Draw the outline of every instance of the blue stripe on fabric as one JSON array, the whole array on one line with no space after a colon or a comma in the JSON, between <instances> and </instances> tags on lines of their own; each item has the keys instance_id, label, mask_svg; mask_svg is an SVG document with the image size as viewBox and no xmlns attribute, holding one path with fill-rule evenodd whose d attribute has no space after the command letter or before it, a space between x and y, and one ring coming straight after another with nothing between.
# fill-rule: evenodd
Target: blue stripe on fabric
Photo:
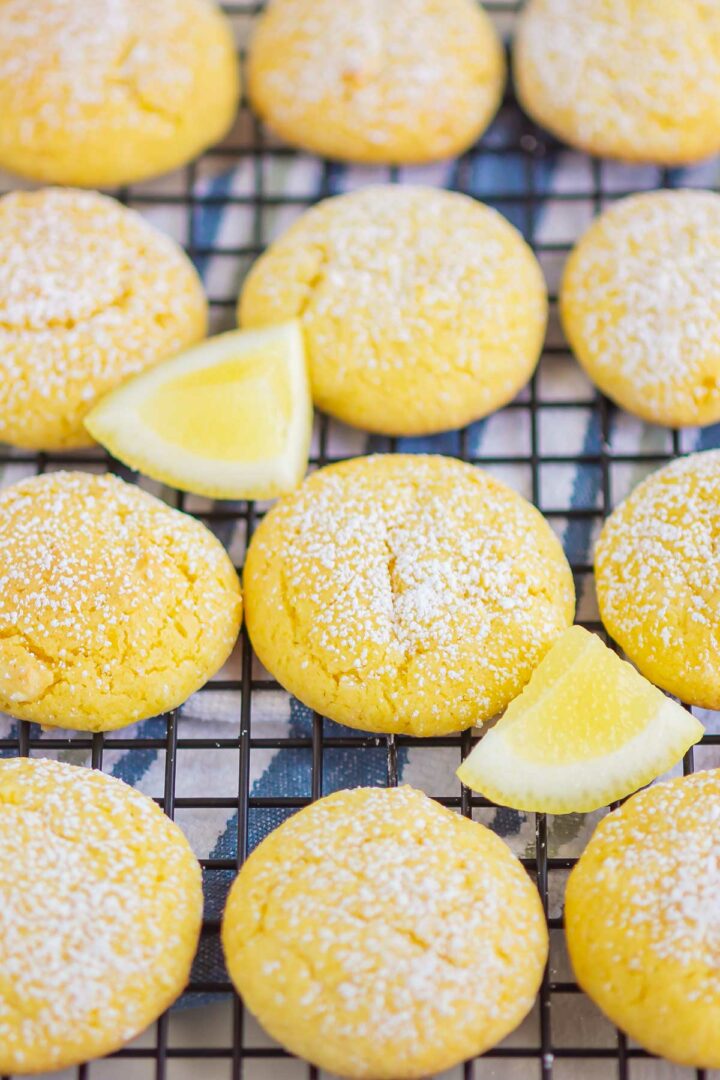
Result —
<instances>
[{"instance_id":1,"label":"blue stripe on fabric","mask_svg":"<svg viewBox=\"0 0 720 1080\"><path fill-rule=\"evenodd\" d=\"M207 194L219 201L208 203L201 201L195 206L193 226L193 240L199 245L209 248L214 247L216 239L222 224L225 205L221 200L230 194L234 180L235 170L230 170L210 180L207 187ZM193 260L198 272L203 279L208 269L212 255L196 255Z\"/></svg>"},{"instance_id":2,"label":"blue stripe on fabric","mask_svg":"<svg viewBox=\"0 0 720 1080\"><path fill-rule=\"evenodd\" d=\"M325 748L323 758L323 795L337 790L362 786L384 786L387 775L387 755L385 746L380 741L378 746L362 750ZM251 786L251 797L310 797L312 781L312 750L288 748L277 751L266 770ZM248 812L248 851L253 850L261 840L297 811L293 809L271 808L251 808ZM233 871L216 871L205 876L205 908L207 917L219 917L223 911L227 894L235 875ZM200 950L194 966L195 978L216 981L223 978L223 961L212 941L207 941ZM238 848L238 816L234 814L217 840L210 854L211 859L235 859ZM313 726L312 712L295 699L291 699L288 736L292 738L311 738ZM349 729L325 720L325 734L329 737L348 734ZM407 763L407 749L398 748L398 770ZM202 1001L196 997L195 1004Z\"/></svg>"},{"instance_id":3,"label":"blue stripe on fabric","mask_svg":"<svg viewBox=\"0 0 720 1080\"><path fill-rule=\"evenodd\" d=\"M325 172L323 198L342 193L344 189L344 181L347 171L347 167L334 163L328 163L325 167Z\"/></svg>"},{"instance_id":4,"label":"blue stripe on fabric","mask_svg":"<svg viewBox=\"0 0 720 1080\"><path fill-rule=\"evenodd\" d=\"M330 748L324 750L322 775L324 796L339 789L363 786L384 786L387 775L387 755L385 746L379 741L378 746L361 750ZM310 797L312 782L312 750L304 748L289 748L277 751L266 770L251 786L251 797ZM261 840L297 811L293 809L271 808L251 808L248 812L248 851L253 850ZM205 885L206 913L210 916L219 916L223 910L227 893L234 877L233 871L222 871L208 875ZM238 815L234 814L217 840L210 854L211 859L235 859L238 848ZM295 699L291 699L288 736L292 738L311 738L313 726L312 712ZM214 980L222 977L222 961L211 947L198 956L196 963L196 977ZM326 720L324 724L326 736L348 735L348 729ZM407 763L407 749L398 748L398 770Z\"/></svg>"},{"instance_id":5,"label":"blue stripe on fabric","mask_svg":"<svg viewBox=\"0 0 720 1080\"><path fill-rule=\"evenodd\" d=\"M398 452L410 454L438 454L458 457L461 453L462 436L460 431L454 430L432 436L410 437L402 437L397 439L396 448ZM369 436L367 444L367 453L387 452L387 438L380 436ZM468 431L467 439L469 445L478 446L484 427L485 421L477 421Z\"/></svg>"},{"instance_id":6,"label":"blue stripe on fabric","mask_svg":"<svg viewBox=\"0 0 720 1080\"><path fill-rule=\"evenodd\" d=\"M158 751L154 749L134 748L124 752L115 763L110 771L112 775L133 786L137 784L148 771L158 757ZM167 732L166 720L162 717L156 717L137 723L133 729L133 737L140 739L165 739Z\"/></svg>"},{"instance_id":7,"label":"blue stripe on fabric","mask_svg":"<svg viewBox=\"0 0 720 1080\"><path fill-rule=\"evenodd\" d=\"M720 448L720 424L716 424L705 428L699 432L695 448L697 450L707 450Z\"/></svg>"},{"instance_id":8,"label":"blue stripe on fabric","mask_svg":"<svg viewBox=\"0 0 720 1080\"><path fill-rule=\"evenodd\" d=\"M666 171L666 186L669 188L679 188L683 186L685 182L687 170L682 168L673 168Z\"/></svg>"},{"instance_id":9,"label":"blue stripe on fabric","mask_svg":"<svg viewBox=\"0 0 720 1080\"><path fill-rule=\"evenodd\" d=\"M19 724L17 721L7 718L10 722L7 731L3 731L3 737L10 739L17 740L19 735ZM6 749L0 749L0 759L5 758L9 758L17 756L17 750L13 748Z\"/></svg>"},{"instance_id":10,"label":"blue stripe on fabric","mask_svg":"<svg viewBox=\"0 0 720 1080\"><path fill-rule=\"evenodd\" d=\"M387 769L387 753L383 744L363 750L325 748L323 758L323 795L340 789L362 786L381 786L386 783ZM266 770L252 785L251 797L310 797L312 781L312 751L305 748L289 748L278 750ZM265 836L295 811L280 809L252 809L248 813L248 847L251 851ZM288 733L289 738L311 738L313 725L312 712L293 698L290 702L290 717ZM237 850L237 817L235 814L216 842L210 858L226 859L235 857ZM325 719L324 724L325 735L329 737L348 735L349 729ZM401 747L398 751L398 766L406 764L407 750Z\"/></svg>"},{"instance_id":11,"label":"blue stripe on fabric","mask_svg":"<svg viewBox=\"0 0 720 1080\"><path fill-rule=\"evenodd\" d=\"M498 210L529 240L533 239L532 234L536 229L543 207L535 202L526 202L516 199L511 201L491 197L501 191L510 196L522 196L528 193L528 163L526 157L519 154L497 154L487 153L472 158L469 165L469 179L463 190ZM540 198L550 193L552 179L556 170L559 149L551 145L542 156L537 156L530 166L535 198ZM512 133L513 141L518 142L522 131L520 116L512 117L507 127Z\"/></svg>"},{"instance_id":12,"label":"blue stripe on fabric","mask_svg":"<svg viewBox=\"0 0 720 1080\"><path fill-rule=\"evenodd\" d=\"M484 419L475 422L466 429L464 438L461 430L455 430L439 433L433 436L403 437L397 439L396 448L397 452L412 454L438 454L457 457L461 456L464 442L469 453L474 456L478 455L488 421ZM387 438L380 436L369 436L367 443L367 453L381 453L387 451Z\"/></svg>"},{"instance_id":13,"label":"blue stripe on fabric","mask_svg":"<svg viewBox=\"0 0 720 1080\"><path fill-rule=\"evenodd\" d=\"M580 464L576 469L570 502L570 508L594 507L602 488L602 471L596 467ZM583 563L589 561L593 527L593 518L569 520L566 526L564 536L564 548L569 561ZM602 444L602 434L599 414L593 412L587 426L583 442L582 453L587 455L600 453Z\"/></svg>"}]
</instances>

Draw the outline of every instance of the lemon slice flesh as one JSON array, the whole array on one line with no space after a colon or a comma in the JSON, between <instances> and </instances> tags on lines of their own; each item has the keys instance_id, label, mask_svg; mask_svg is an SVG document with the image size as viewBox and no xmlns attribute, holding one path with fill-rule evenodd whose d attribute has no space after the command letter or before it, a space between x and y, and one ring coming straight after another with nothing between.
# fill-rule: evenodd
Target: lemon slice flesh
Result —
<instances>
[{"instance_id":1,"label":"lemon slice flesh","mask_svg":"<svg viewBox=\"0 0 720 1080\"><path fill-rule=\"evenodd\" d=\"M312 404L301 330L297 321L257 331L235 331L213 338L130 380L104 398L84 421L90 434L122 462L152 478L182 490L214 498L237 499L268 499L287 493L300 483L306 472L312 427Z\"/></svg>"},{"instance_id":2,"label":"lemon slice flesh","mask_svg":"<svg viewBox=\"0 0 720 1080\"><path fill-rule=\"evenodd\" d=\"M597 636L575 625L557 639L520 696L513 700L502 717L485 735L456 772L462 783L499 804L521 810L551 813L588 812L631 794L673 766L703 734L703 726L689 712L670 699L612 651Z\"/></svg>"}]
</instances>

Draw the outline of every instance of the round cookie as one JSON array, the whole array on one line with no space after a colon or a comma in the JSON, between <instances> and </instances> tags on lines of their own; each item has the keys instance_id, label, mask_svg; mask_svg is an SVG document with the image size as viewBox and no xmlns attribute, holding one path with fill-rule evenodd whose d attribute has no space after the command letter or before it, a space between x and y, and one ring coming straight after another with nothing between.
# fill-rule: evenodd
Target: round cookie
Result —
<instances>
[{"instance_id":1,"label":"round cookie","mask_svg":"<svg viewBox=\"0 0 720 1080\"><path fill-rule=\"evenodd\" d=\"M0 167L37 181L91 187L106 187L135 182L170 171L189 161L224 136L234 120L239 97L239 69L230 24L212 0L32 0L0 0Z\"/></svg>"},{"instance_id":2,"label":"round cookie","mask_svg":"<svg viewBox=\"0 0 720 1080\"><path fill-rule=\"evenodd\" d=\"M0 711L48 726L97 731L109 730L177 708L223 665L236 641L241 615L240 587L231 562L218 540L199 522L111 475L58 472L27 479L0 492Z\"/></svg>"},{"instance_id":3,"label":"round cookie","mask_svg":"<svg viewBox=\"0 0 720 1080\"><path fill-rule=\"evenodd\" d=\"M503 49L490 19L474 0L345 0L271 0L252 35L248 59L248 93L255 111L283 140L323 156L357 162L384 164L408 164L434 161L462 153L485 131L500 104L506 76Z\"/></svg>"},{"instance_id":4,"label":"round cookie","mask_svg":"<svg viewBox=\"0 0 720 1080\"><path fill-rule=\"evenodd\" d=\"M304 328L314 401L320 409L356 427L389 435L420 435L461 427L497 409L512 399L531 377L543 345L547 316L546 288L538 262L517 231L497 212L462 194L429 188L389 185L368 188L324 201L307 212L256 262L245 282L238 314L243 327L256 327L300 317Z\"/></svg>"},{"instance_id":5,"label":"round cookie","mask_svg":"<svg viewBox=\"0 0 720 1080\"><path fill-rule=\"evenodd\" d=\"M199 938L203 905L200 867L181 831L149 797L102 773L50 760L14 758L0 761L0 984L0 1072L10 1074L55 1071L114 1051L147 1027L174 1001L186 985Z\"/></svg>"},{"instance_id":6,"label":"round cookie","mask_svg":"<svg viewBox=\"0 0 720 1080\"><path fill-rule=\"evenodd\" d=\"M578 243L567 264L561 288L561 313L565 332L573 351L591 379L618 405L652 423L676 427L706 425L720 420L720 196L710 192L678 190L646 193L621 200L594 222Z\"/></svg>"},{"instance_id":7,"label":"round cookie","mask_svg":"<svg viewBox=\"0 0 720 1080\"><path fill-rule=\"evenodd\" d=\"M514 76L519 99L527 114L560 139L588 153L640 163L682 165L710 156L720 151L720 97L716 91L720 74L720 10L715 0L573 0L530 0L518 23L514 52Z\"/></svg>"},{"instance_id":8,"label":"round cookie","mask_svg":"<svg viewBox=\"0 0 720 1080\"><path fill-rule=\"evenodd\" d=\"M207 324L207 304L197 272L178 245L135 213L104 195L76 190L48 189L32 192L15 192L0 200L0 441L30 449L53 450L93 444L82 422L95 403L127 378L150 367L204 337Z\"/></svg>"},{"instance_id":9,"label":"round cookie","mask_svg":"<svg viewBox=\"0 0 720 1080\"><path fill-rule=\"evenodd\" d=\"M269 835L250 856L231 889L223 921L222 938L229 974L248 1006L268 1032L286 1048L335 1075L376 1080L397 1080L433 1076L494 1046L526 1017L538 990L549 946L540 897L522 866L499 837L483 826L453 813L410 787L390 789L366 788L337 792L302 810Z\"/></svg>"},{"instance_id":10,"label":"round cookie","mask_svg":"<svg viewBox=\"0 0 720 1080\"><path fill-rule=\"evenodd\" d=\"M604 526L595 552L595 577L600 613L604 626L646 678L688 704L720 710L720 606L720 564L717 557L720 540L720 451L709 451L679 459L647 477L613 513Z\"/></svg>"},{"instance_id":11,"label":"round cookie","mask_svg":"<svg viewBox=\"0 0 720 1080\"><path fill-rule=\"evenodd\" d=\"M556 637L573 621L574 581L560 545L544 518L526 500L482 470L448 457L411 455L383 455L351 460L319 470L269 512L251 539L244 572L246 620L254 649L269 672L304 704L337 722L365 730L431 736L460 730L494 717L517 695Z\"/></svg>"},{"instance_id":12,"label":"round cookie","mask_svg":"<svg viewBox=\"0 0 720 1080\"><path fill-rule=\"evenodd\" d=\"M569 879L565 904L565 922L569 952L579 984L616 1025L650 1051L679 1064L720 1069L720 921L717 914L720 889L720 850L717 825L720 818L720 772L714 769L642 790L600 823Z\"/></svg>"}]
</instances>

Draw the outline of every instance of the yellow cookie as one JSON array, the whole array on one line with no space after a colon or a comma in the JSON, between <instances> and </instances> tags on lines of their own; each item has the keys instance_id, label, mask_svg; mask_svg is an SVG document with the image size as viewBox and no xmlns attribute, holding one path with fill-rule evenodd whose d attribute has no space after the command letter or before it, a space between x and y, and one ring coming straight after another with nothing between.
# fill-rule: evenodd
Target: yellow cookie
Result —
<instances>
[{"instance_id":1,"label":"yellow cookie","mask_svg":"<svg viewBox=\"0 0 720 1080\"><path fill-rule=\"evenodd\" d=\"M461 153L485 131L500 103L505 80L505 64L502 46L490 20L475 0L320 0L271 0L252 37L248 60L248 89L251 102L259 116L285 141L327 157L366 163L407 164L433 161Z\"/></svg>"},{"instance_id":2,"label":"yellow cookie","mask_svg":"<svg viewBox=\"0 0 720 1080\"><path fill-rule=\"evenodd\" d=\"M51 450L92 444L82 420L100 398L133 374L145 370L206 335L207 304L198 274L179 246L136 214L104 195L67 189L46 189L41 191L9 194L0 201L0 440L25 448Z\"/></svg>"},{"instance_id":3,"label":"yellow cookie","mask_svg":"<svg viewBox=\"0 0 720 1080\"><path fill-rule=\"evenodd\" d=\"M264 840L245 863L230 892L223 922L223 945L230 976L247 1005L271 1035L291 1051L336 1075L373 1080L407 1080L435 1075L492 1047L519 1024L532 1006L549 948L540 897L523 868L500 838L485 827L449 811L411 787L396 789L363 788L338 792L300 811Z\"/></svg>"},{"instance_id":4,"label":"yellow cookie","mask_svg":"<svg viewBox=\"0 0 720 1080\"><path fill-rule=\"evenodd\" d=\"M720 772L714 769L642 790L601 822L568 881L565 906L565 921L569 951L579 984L616 1025L651 1052L683 1065L720 1069L720 922L717 915L720 892L720 845L717 838L720 815Z\"/></svg>"},{"instance_id":5,"label":"yellow cookie","mask_svg":"<svg viewBox=\"0 0 720 1080\"><path fill-rule=\"evenodd\" d=\"M259 659L284 687L311 708L336 721L359 729L429 736L460 730L495 716L518 694L556 637L573 621L574 581L559 543L540 513L523 498L481 470L451 458L437 456L385 455L351 460L319 470L271 510L254 534L247 556L244 579L247 626Z\"/></svg>"},{"instance_id":6,"label":"yellow cookie","mask_svg":"<svg viewBox=\"0 0 720 1080\"><path fill-rule=\"evenodd\" d=\"M710 451L679 459L648 477L613 513L604 526L595 552L595 576L600 613L605 627L647 679L689 704L720 710L720 563L717 556L720 542L720 451Z\"/></svg>"},{"instance_id":7,"label":"yellow cookie","mask_svg":"<svg viewBox=\"0 0 720 1080\"><path fill-rule=\"evenodd\" d=\"M212 676L227 659L238 634L241 610L239 584L231 562L217 539L199 522L111 475L58 472L27 479L0 492L0 711L45 725L97 731L114 729L177 707Z\"/></svg>"},{"instance_id":8,"label":"yellow cookie","mask_svg":"<svg viewBox=\"0 0 720 1080\"><path fill-rule=\"evenodd\" d=\"M314 401L319 408L352 425L383 434L420 435L460 427L489 413L510 401L531 377L543 344L547 315L546 289L538 262L517 231L497 212L466 196L436 189L406 186L376 186L324 201L304 214L256 263L245 282L238 314L243 326L254 327L300 317L304 326Z\"/></svg>"},{"instance_id":9,"label":"yellow cookie","mask_svg":"<svg viewBox=\"0 0 720 1080\"><path fill-rule=\"evenodd\" d=\"M134 182L178 168L219 140L233 123L239 96L239 70L230 24L212 0L51 0L0 0L0 167L38 181L92 187L106 187Z\"/></svg>"},{"instance_id":10,"label":"yellow cookie","mask_svg":"<svg viewBox=\"0 0 720 1080\"><path fill-rule=\"evenodd\" d=\"M710 192L680 190L644 193L618 202L598 219L583 236L567 263L561 290L561 313L566 336L589 377L616 403L649 422L676 427L706 425L720 420L720 196Z\"/></svg>"},{"instance_id":11,"label":"yellow cookie","mask_svg":"<svg viewBox=\"0 0 720 1080\"><path fill-rule=\"evenodd\" d=\"M640 163L682 165L713 155L720 150L720 9L714 0L530 0L518 24L514 55L514 74L519 100L530 116L562 140L589 153Z\"/></svg>"},{"instance_id":12,"label":"yellow cookie","mask_svg":"<svg viewBox=\"0 0 720 1080\"><path fill-rule=\"evenodd\" d=\"M17 758L0 762L0 1072L26 1074L58 1070L116 1050L148 1026L175 1000L187 983L200 932L203 904L200 867L180 829L166 817L153 800L108 775L54 761Z\"/></svg>"}]
</instances>

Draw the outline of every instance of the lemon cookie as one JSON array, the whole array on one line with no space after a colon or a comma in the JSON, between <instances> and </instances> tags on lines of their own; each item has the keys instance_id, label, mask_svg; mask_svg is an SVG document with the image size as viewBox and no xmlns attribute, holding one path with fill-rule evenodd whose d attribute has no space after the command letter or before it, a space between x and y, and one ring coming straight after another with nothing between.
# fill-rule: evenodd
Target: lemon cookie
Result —
<instances>
[{"instance_id":1,"label":"lemon cookie","mask_svg":"<svg viewBox=\"0 0 720 1080\"><path fill-rule=\"evenodd\" d=\"M549 943L539 896L523 868L500 838L480 824L456 815L412 788L340 791L302 810L265 839L246 861L230 893L223 921L222 939L230 976L248 1006L271 1035L290 1050L336 1075L377 1080L403 1080L434 1075L493 1046L520 1023L531 1007L542 976Z\"/></svg>"},{"instance_id":2,"label":"lemon cookie","mask_svg":"<svg viewBox=\"0 0 720 1080\"><path fill-rule=\"evenodd\" d=\"M58 1070L113 1051L147 1027L174 1001L187 983L200 932L203 903L200 867L181 831L151 799L108 775L54 761L14 758L0 763L0 1071L23 1074Z\"/></svg>"},{"instance_id":3,"label":"lemon cookie","mask_svg":"<svg viewBox=\"0 0 720 1080\"><path fill-rule=\"evenodd\" d=\"M720 608L720 565L717 558L720 539L720 450L683 457L651 475L615 510L604 526L595 552L595 575L600 614L606 628L637 667L650 680L687 703L711 709L720 709Z\"/></svg>"},{"instance_id":4,"label":"lemon cookie","mask_svg":"<svg viewBox=\"0 0 720 1080\"><path fill-rule=\"evenodd\" d=\"M651 1052L681 1064L720 1069L720 921L717 914L720 891L720 846L717 839L720 816L720 772L703 772L645 789L601 822L569 879L564 910L569 951L579 984L616 1025Z\"/></svg>"},{"instance_id":5,"label":"lemon cookie","mask_svg":"<svg viewBox=\"0 0 720 1080\"><path fill-rule=\"evenodd\" d=\"M707 157L720 151L720 98L716 92L720 73L720 14L716 0L563 0L530 0L518 24L514 54L514 74L520 102L533 119L565 142L596 155L657 164L680 165Z\"/></svg>"},{"instance_id":6,"label":"lemon cookie","mask_svg":"<svg viewBox=\"0 0 720 1080\"><path fill-rule=\"evenodd\" d=\"M197 272L179 246L132 211L101 194L64 189L47 189L34 192L15 192L0 199L0 440L25 448L51 450L92 444L82 421L98 399L133 374L149 367L205 336L208 307Z\"/></svg>"},{"instance_id":7,"label":"lemon cookie","mask_svg":"<svg viewBox=\"0 0 720 1080\"><path fill-rule=\"evenodd\" d=\"M0 166L36 181L92 187L104 187L135 182L180 167L221 138L232 124L239 97L239 70L230 24L212 0L34 0L0 0Z\"/></svg>"},{"instance_id":8,"label":"lemon cookie","mask_svg":"<svg viewBox=\"0 0 720 1080\"><path fill-rule=\"evenodd\" d=\"M258 260L245 282L238 313L243 326L254 327L300 317L304 326L314 400L319 408L348 423L370 431L399 435L425 434L460 427L506 404L530 378L542 349L547 315L547 297L542 273L533 254L516 231L500 214L467 196L442 190L402 185L373 187L326 200L306 213Z\"/></svg>"},{"instance_id":9,"label":"lemon cookie","mask_svg":"<svg viewBox=\"0 0 720 1080\"><path fill-rule=\"evenodd\" d=\"M113 729L175 708L223 665L237 637L241 608L239 584L231 562L218 540L200 523L114 476L60 472L27 479L0 492L0 711L45 725L98 731Z\"/></svg>"},{"instance_id":10,"label":"lemon cookie","mask_svg":"<svg viewBox=\"0 0 720 1080\"><path fill-rule=\"evenodd\" d=\"M502 46L490 20L475 0L343 0L271 0L251 39L248 61L248 89L251 102L259 116L285 141L324 156L357 162L410 164L433 161L461 153L483 133L499 106L505 81L505 64Z\"/></svg>"},{"instance_id":11,"label":"lemon cookie","mask_svg":"<svg viewBox=\"0 0 720 1080\"><path fill-rule=\"evenodd\" d=\"M566 337L587 374L611 400L649 422L676 427L704 425L720 420L720 196L710 192L680 190L646 193L623 200L602 215L583 236L568 261L561 289L561 311Z\"/></svg>"},{"instance_id":12,"label":"lemon cookie","mask_svg":"<svg viewBox=\"0 0 720 1080\"><path fill-rule=\"evenodd\" d=\"M541 515L526 500L478 468L441 456L388 455L354 459L324 468L310 476L299 489L276 504L255 532L248 552L244 579L247 626L260 660L281 684L308 706L334 720L360 729L428 736L461 730L496 715L517 695L555 638L573 621L574 581L559 543Z\"/></svg>"}]
</instances>

